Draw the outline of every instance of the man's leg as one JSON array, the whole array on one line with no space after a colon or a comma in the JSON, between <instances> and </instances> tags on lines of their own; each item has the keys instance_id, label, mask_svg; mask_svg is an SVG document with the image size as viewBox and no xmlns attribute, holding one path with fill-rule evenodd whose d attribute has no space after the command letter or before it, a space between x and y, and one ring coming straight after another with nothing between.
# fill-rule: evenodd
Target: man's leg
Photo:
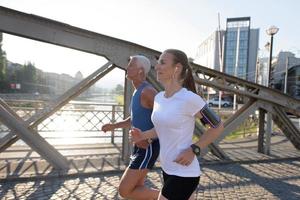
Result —
<instances>
[{"instance_id":1,"label":"man's leg","mask_svg":"<svg viewBox=\"0 0 300 200\"><path fill-rule=\"evenodd\" d=\"M150 170L146 169L140 169L142 170L134 169L130 169L128 166L121 179L119 187L119 193L122 197L137 200L144 200L157 199L158 195L159 195L159 191L155 189L152 189L145 187L144 183L147 173Z\"/></svg>"}]
</instances>

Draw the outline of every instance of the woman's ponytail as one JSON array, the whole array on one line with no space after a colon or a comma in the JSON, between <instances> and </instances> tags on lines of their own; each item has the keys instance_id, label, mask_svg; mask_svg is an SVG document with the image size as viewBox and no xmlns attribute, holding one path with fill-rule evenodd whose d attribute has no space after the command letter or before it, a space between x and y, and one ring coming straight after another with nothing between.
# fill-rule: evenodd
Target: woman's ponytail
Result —
<instances>
[{"instance_id":1,"label":"woman's ponytail","mask_svg":"<svg viewBox=\"0 0 300 200\"><path fill-rule=\"evenodd\" d=\"M188 64L186 71L188 72L185 75L185 77L183 83L183 87L184 87L191 91L195 93L197 93L195 83L193 76L191 67Z\"/></svg>"}]
</instances>

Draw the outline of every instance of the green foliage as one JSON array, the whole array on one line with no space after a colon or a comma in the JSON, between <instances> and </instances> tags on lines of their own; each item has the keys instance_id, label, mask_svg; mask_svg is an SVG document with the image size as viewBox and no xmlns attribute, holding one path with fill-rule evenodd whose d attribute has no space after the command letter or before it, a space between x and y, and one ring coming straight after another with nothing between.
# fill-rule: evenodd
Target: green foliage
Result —
<instances>
[{"instance_id":1,"label":"green foliage","mask_svg":"<svg viewBox=\"0 0 300 200\"><path fill-rule=\"evenodd\" d=\"M227 136L226 135L226 139L232 139L244 137L257 133L258 125L258 119L249 117L249 118L242 123L238 128Z\"/></svg>"},{"instance_id":2,"label":"green foliage","mask_svg":"<svg viewBox=\"0 0 300 200\"><path fill-rule=\"evenodd\" d=\"M3 36L2 38L2 33L0 33L0 81L3 82L6 80L6 65L7 67L6 55L5 51L2 50L2 42Z\"/></svg>"},{"instance_id":3,"label":"green foliage","mask_svg":"<svg viewBox=\"0 0 300 200\"><path fill-rule=\"evenodd\" d=\"M118 83L115 89L115 93L119 95L123 95L124 93L124 89L123 85L119 84Z\"/></svg>"},{"instance_id":4,"label":"green foliage","mask_svg":"<svg viewBox=\"0 0 300 200\"><path fill-rule=\"evenodd\" d=\"M122 95L118 95L116 96L116 100L118 104L119 105L124 105L124 96Z\"/></svg>"},{"instance_id":5,"label":"green foliage","mask_svg":"<svg viewBox=\"0 0 300 200\"><path fill-rule=\"evenodd\" d=\"M23 67L22 72L24 78L23 79L24 82L35 83L36 83L37 78L36 73L36 69L33 63L29 62L27 63L25 63Z\"/></svg>"},{"instance_id":6,"label":"green foliage","mask_svg":"<svg viewBox=\"0 0 300 200\"><path fill-rule=\"evenodd\" d=\"M2 50L2 44L3 36L1 32L0 33L0 92L14 92L16 91L10 89L10 84L13 83L17 83L21 84L21 90L18 92L34 92L35 90L35 86L37 83L37 70L32 62L28 62L23 65L18 65L21 67L13 68L13 70L8 70L7 67L7 63L6 54L4 50Z\"/></svg>"}]
</instances>

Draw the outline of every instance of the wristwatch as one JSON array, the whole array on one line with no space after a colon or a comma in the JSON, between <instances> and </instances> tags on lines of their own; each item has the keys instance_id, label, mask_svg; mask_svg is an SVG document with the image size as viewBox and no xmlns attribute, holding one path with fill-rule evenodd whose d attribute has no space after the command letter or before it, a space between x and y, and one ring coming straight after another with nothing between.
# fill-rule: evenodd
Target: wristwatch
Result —
<instances>
[{"instance_id":1,"label":"wristwatch","mask_svg":"<svg viewBox=\"0 0 300 200\"><path fill-rule=\"evenodd\" d=\"M200 147L195 144L192 144L191 147L193 152L196 156L200 156L201 151Z\"/></svg>"}]
</instances>

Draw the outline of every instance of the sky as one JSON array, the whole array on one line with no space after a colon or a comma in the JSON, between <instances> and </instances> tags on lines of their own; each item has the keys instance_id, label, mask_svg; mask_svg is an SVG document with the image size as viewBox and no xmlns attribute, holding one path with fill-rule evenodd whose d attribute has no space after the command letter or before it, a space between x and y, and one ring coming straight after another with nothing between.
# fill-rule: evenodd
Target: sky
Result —
<instances>
[{"instance_id":1,"label":"sky","mask_svg":"<svg viewBox=\"0 0 300 200\"><path fill-rule=\"evenodd\" d=\"M253 0L249 1L243 0L75 0L0 0L0 5L6 7L20 11L37 15L55 20L102 34L136 43L160 51L170 48L182 49L190 57L194 58L199 44L218 28L218 12L220 16L220 27L225 29L226 18L251 16L251 28L260 28L259 46L261 55L267 55L264 51L264 46L270 39L265 30L272 25L279 27L279 32L274 36L273 55L277 55L281 51L291 51L300 57L300 27L297 22L300 17L300 1L292 0ZM85 77L104 64L104 59L98 56L34 41L5 34L2 48L6 51L8 60L22 64L29 61L34 63L36 67L46 71L69 74L73 76L77 71L81 71ZM119 68L106 77L106 81L115 84L124 82L119 77L124 74Z\"/></svg>"}]
</instances>

